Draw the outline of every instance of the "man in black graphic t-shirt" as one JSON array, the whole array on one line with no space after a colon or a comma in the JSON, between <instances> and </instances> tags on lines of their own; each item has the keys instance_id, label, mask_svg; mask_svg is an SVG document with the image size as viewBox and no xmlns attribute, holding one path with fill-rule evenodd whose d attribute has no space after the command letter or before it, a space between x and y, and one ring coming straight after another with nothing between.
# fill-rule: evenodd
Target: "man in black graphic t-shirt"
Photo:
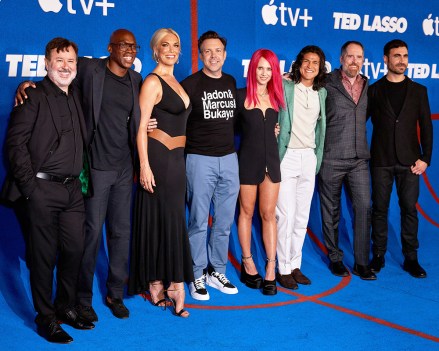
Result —
<instances>
[{"instance_id":1,"label":"man in black graphic t-shirt","mask_svg":"<svg viewBox=\"0 0 439 351\"><path fill-rule=\"evenodd\" d=\"M181 83L190 97L192 105L192 111L188 119L186 152L187 194L190 213L188 228L195 280L190 285L191 296L198 300L208 300L209 296L205 284L217 289L226 294L236 294L239 290L225 277L230 230L234 219L235 209L239 188L238 162L234 147L234 117L236 105L236 83L233 77L221 71L226 57L226 39L219 36L216 32L208 31L199 38L198 45L204 67L198 72L188 77ZM213 201L214 215L209 242L206 250L209 210Z\"/></svg>"}]
</instances>

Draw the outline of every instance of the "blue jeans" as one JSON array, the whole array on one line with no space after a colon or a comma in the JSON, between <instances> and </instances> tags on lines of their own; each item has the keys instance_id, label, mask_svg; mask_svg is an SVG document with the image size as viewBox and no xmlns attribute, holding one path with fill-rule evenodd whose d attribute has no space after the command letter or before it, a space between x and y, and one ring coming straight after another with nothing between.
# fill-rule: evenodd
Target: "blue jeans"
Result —
<instances>
[{"instance_id":1,"label":"blue jeans","mask_svg":"<svg viewBox=\"0 0 439 351\"><path fill-rule=\"evenodd\" d=\"M201 277L209 262L213 269L220 273L225 273L228 256L229 235L234 220L235 210L239 188L239 172L236 152L222 157L216 157L193 154L188 154L186 160L187 188L187 195L189 210L188 232L193 262L194 279ZM206 244L207 239L208 221L211 202L213 203L213 219L208 248Z\"/></svg>"}]
</instances>

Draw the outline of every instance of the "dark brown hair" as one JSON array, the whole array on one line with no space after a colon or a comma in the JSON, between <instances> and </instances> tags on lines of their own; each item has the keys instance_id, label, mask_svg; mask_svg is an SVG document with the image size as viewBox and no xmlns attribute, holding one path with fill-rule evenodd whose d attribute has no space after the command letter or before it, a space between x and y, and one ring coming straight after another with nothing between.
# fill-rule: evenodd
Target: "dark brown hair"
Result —
<instances>
[{"instance_id":1,"label":"dark brown hair","mask_svg":"<svg viewBox=\"0 0 439 351\"><path fill-rule=\"evenodd\" d=\"M48 42L46 46L45 53L45 58L49 60L50 60L51 50L56 49L57 54L61 51L68 51L68 47L72 47L75 52L76 56L78 55L78 48L76 43L67 39L59 37L57 37Z\"/></svg>"},{"instance_id":2,"label":"dark brown hair","mask_svg":"<svg viewBox=\"0 0 439 351\"><path fill-rule=\"evenodd\" d=\"M223 45L224 46L224 50L226 50L227 40L226 38L220 36L217 32L210 30L201 35L198 40L198 49L200 53L201 51L201 46L204 41L208 39L219 39Z\"/></svg>"}]
</instances>

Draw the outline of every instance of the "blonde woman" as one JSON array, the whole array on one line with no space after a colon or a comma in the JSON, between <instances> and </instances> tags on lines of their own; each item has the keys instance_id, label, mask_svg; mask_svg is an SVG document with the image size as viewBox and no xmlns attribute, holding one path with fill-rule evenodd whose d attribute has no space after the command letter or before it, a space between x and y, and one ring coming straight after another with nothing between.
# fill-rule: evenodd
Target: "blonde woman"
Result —
<instances>
[{"instance_id":1,"label":"blonde woman","mask_svg":"<svg viewBox=\"0 0 439 351\"><path fill-rule=\"evenodd\" d=\"M152 303L157 306L167 306L166 297L173 303L175 315L188 318L189 312L184 309L185 292L183 282L193 281L192 263L185 219L185 191L186 187L184 154L186 122L191 109L189 97L173 75L174 66L178 61L181 50L179 36L173 29L163 28L155 32L150 42L153 58L158 64L146 78L141 89L139 100L141 111L141 120L137 138L137 144L140 168L134 215L129 291L133 295L149 290ZM148 134L148 123L152 115L157 119L158 127ZM165 284L169 286L165 292Z\"/></svg>"}]
</instances>

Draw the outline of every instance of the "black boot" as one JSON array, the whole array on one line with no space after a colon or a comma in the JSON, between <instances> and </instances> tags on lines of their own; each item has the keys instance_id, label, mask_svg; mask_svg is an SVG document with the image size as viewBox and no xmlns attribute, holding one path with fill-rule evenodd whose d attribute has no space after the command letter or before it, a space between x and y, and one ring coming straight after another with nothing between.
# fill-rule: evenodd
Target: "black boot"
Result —
<instances>
[{"instance_id":1,"label":"black boot","mask_svg":"<svg viewBox=\"0 0 439 351\"><path fill-rule=\"evenodd\" d=\"M368 266L359 265L355 263L353 269L352 273L355 275L359 276L362 280L376 280L377 278L376 276L371 270Z\"/></svg>"},{"instance_id":2,"label":"black boot","mask_svg":"<svg viewBox=\"0 0 439 351\"><path fill-rule=\"evenodd\" d=\"M416 278L426 278L427 274L425 270L421 267L417 259L411 260L406 258L403 265L403 269L409 273L411 275Z\"/></svg>"},{"instance_id":3,"label":"black boot","mask_svg":"<svg viewBox=\"0 0 439 351\"><path fill-rule=\"evenodd\" d=\"M379 273L381 269L385 267L385 260L384 255L377 254L377 255L374 254L370 264L369 267L371 271L375 273Z\"/></svg>"}]
</instances>

